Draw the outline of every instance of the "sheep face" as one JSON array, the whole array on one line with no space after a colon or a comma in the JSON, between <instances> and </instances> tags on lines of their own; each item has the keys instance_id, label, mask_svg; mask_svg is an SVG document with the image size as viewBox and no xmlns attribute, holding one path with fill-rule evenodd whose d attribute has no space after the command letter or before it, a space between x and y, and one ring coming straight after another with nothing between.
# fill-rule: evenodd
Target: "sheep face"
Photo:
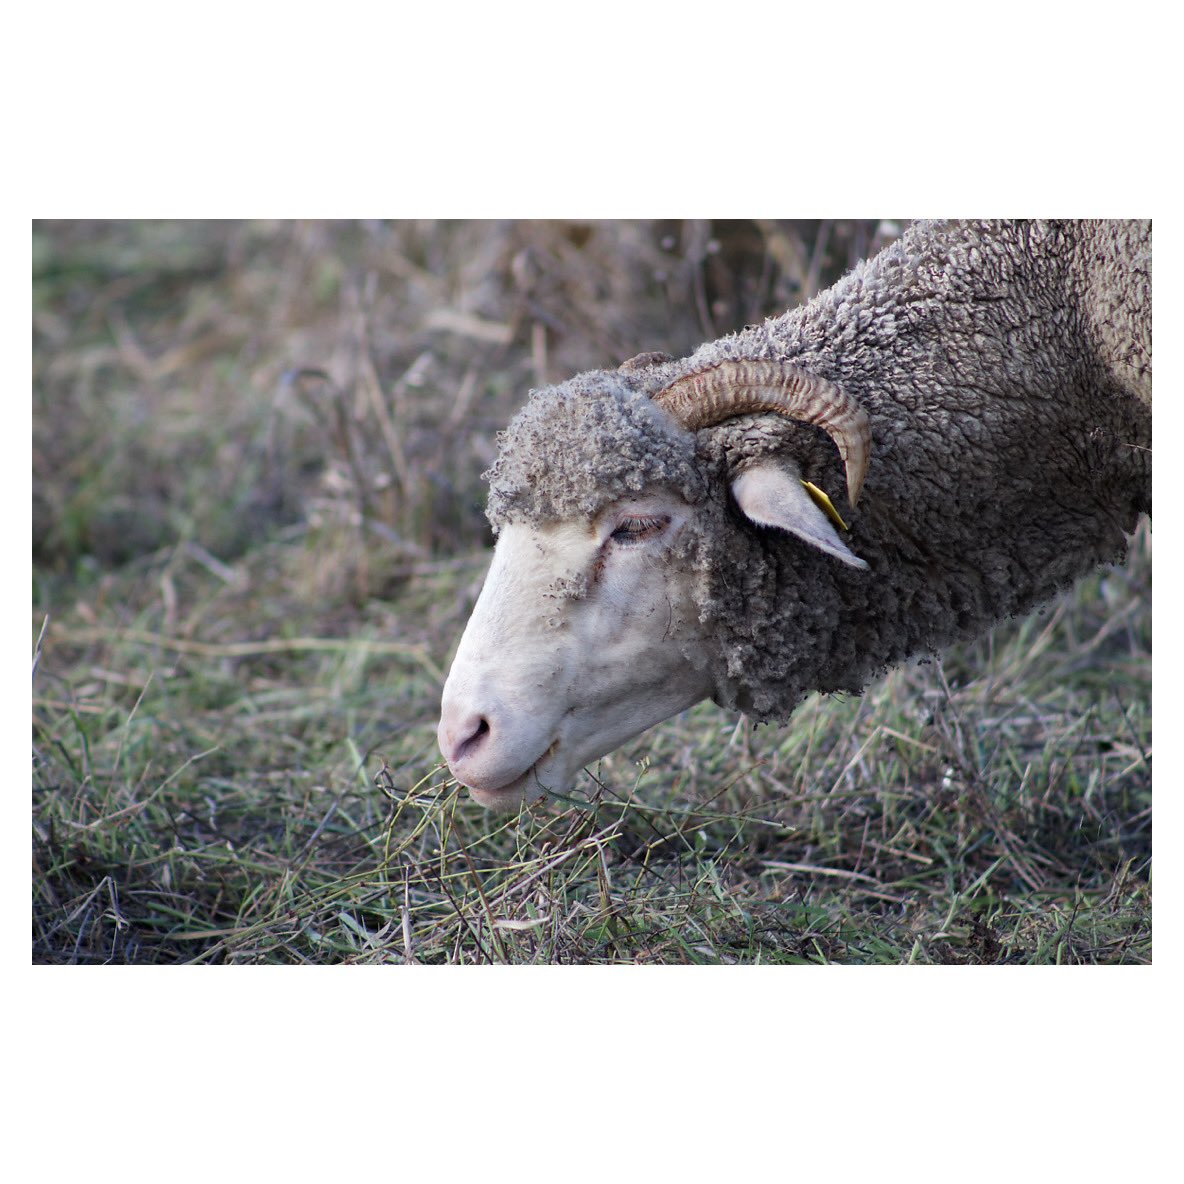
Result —
<instances>
[{"instance_id":1,"label":"sheep face","mask_svg":"<svg viewBox=\"0 0 1184 1184\"><path fill-rule=\"evenodd\" d=\"M438 742L454 776L484 805L508 810L550 791L565 792L579 769L654 725L708 697L719 696L726 679L717 630L704 604L704 592L722 565L719 554L738 533L756 539L771 528L791 533L830 562L861 570L867 566L849 550L806 492L792 463L779 459L745 467L718 496L694 506L666 487L611 502L593 517L538 524L513 520L502 527L487 579L461 640L442 697Z\"/></svg>"},{"instance_id":2,"label":"sheep face","mask_svg":"<svg viewBox=\"0 0 1184 1184\"><path fill-rule=\"evenodd\" d=\"M504 435L490 478L489 516L499 536L489 576L460 643L443 695L438 741L453 774L488 806L511 807L549 791L565 792L577 770L653 725L709 696L768 716L767 705L749 699L741 669L749 655L763 648L761 613L744 610L734 625L745 636L725 653L718 614L721 584L739 584L755 607L769 602L768 562L744 562L766 547L768 531L793 533L826 562L863 568L805 489L795 462L778 454L775 437L728 449L717 433L756 414L804 418L829 432L848 463L848 488L857 496L866 464L867 424L859 408L828 385L778 363L747 362L721 365L648 384L633 373L593 372L536 393Z\"/></svg>"},{"instance_id":3,"label":"sheep face","mask_svg":"<svg viewBox=\"0 0 1184 1184\"><path fill-rule=\"evenodd\" d=\"M443 695L438 740L453 774L487 807L512 808L549 790L565 792L580 767L606 754L645 729L712 694L707 673L691 659L702 646L688 578L681 560L695 510L674 492L663 490L611 503L591 519L536 525L518 521L503 526L485 585L461 641Z\"/></svg>"}]
</instances>

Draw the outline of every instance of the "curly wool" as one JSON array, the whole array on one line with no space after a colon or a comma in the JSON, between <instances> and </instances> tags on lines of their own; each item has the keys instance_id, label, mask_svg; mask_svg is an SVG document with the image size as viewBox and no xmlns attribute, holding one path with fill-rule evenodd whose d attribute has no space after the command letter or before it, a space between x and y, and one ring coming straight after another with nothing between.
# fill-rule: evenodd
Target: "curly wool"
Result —
<instances>
[{"instance_id":1,"label":"curly wool","mask_svg":"<svg viewBox=\"0 0 1184 1184\"><path fill-rule=\"evenodd\" d=\"M802 308L699 348L691 357L630 374L593 372L537 393L506 434L491 480L489 515L495 526L518 515L535 522L595 514L609 502L659 482L699 507L680 549L709 644L687 655L710 669L718 702L764 720L785 720L809 691L858 691L889 665L976 634L998 619L1029 610L1099 563L1120 559L1141 512L1150 513L1150 225L1008 223L916 223L899 241ZM872 462L858 510L845 505L838 453L822 431L769 417L744 417L692 436L674 426L645 397L674 379L729 359L779 358L835 383L857 398L872 421ZM728 483L744 465L771 455L791 457L802 475L828 491L851 528L844 541L870 565L867 572L839 564L793 536L749 523L728 496Z\"/></svg>"},{"instance_id":2,"label":"curly wool","mask_svg":"<svg viewBox=\"0 0 1184 1184\"><path fill-rule=\"evenodd\" d=\"M1150 227L1125 224L920 223L890 248L800 309L700 349L682 365L689 372L731 357L777 357L831 380L858 399L872 419L873 460L859 508L843 514L852 528L846 543L871 566L865 573L831 563L790 537L751 528L714 533L699 597L721 648L717 700L763 719L783 720L809 690L860 690L870 679L908 656L931 653L1043 602L1100 563L1120 560L1140 514L1151 510ZM834 494L839 470L825 468L826 443L800 433L782 435L784 451ZM759 613L748 611L751 593L732 584L737 570L763 590Z\"/></svg>"},{"instance_id":3,"label":"curly wool","mask_svg":"<svg viewBox=\"0 0 1184 1184\"><path fill-rule=\"evenodd\" d=\"M708 482L696 458L695 438L677 427L645 394L632 388L622 374L610 372L587 372L562 384L533 391L526 406L499 436L499 456L485 476L491 486L486 513L496 533L510 519L537 524L580 517L590 519L610 503L658 484L674 489L690 504L699 504L707 494Z\"/></svg>"}]
</instances>

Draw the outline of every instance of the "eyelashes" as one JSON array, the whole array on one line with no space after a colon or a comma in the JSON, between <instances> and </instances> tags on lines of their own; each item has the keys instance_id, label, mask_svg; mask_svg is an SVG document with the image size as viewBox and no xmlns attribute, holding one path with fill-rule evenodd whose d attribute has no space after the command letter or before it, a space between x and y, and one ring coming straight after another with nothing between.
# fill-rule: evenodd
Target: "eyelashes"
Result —
<instances>
[{"instance_id":1,"label":"eyelashes","mask_svg":"<svg viewBox=\"0 0 1184 1184\"><path fill-rule=\"evenodd\" d=\"M629 516L621 519L609 537L617 545L631 545L656 536L663 532L672 520L667 514L657 516Z\"/></svg>"}]
</instances>

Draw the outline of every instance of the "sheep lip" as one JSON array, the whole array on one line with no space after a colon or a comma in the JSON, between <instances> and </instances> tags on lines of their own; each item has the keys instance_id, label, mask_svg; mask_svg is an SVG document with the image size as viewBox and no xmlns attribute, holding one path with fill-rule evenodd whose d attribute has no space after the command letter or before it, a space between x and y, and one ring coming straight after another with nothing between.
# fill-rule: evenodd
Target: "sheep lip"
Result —
<instances>
[{"instance_id":1,"label":"sheep lip","mask_svg":"<svg viewBox=\"0 0 1184 1184\"><path fill-rule=\"evenodd\" d=\"M540 768L550 761L561 743L557 738L537 760L522 773L510 780L499 785L474 785L462 780L475 800L486 807L495 810L508 810L521 803L532 801L545 794L549 786L539 778Z\"/></svg>"},{"instance_id":2,"label":"sheep lip","mask_svg":"<svg viewBox=\"0 0 1184 1184\"><path fill-rule=\"evenodd\" d=\"M523 784L524 778L519 778L506 785L494 788L468 786L471 797L485 807L497 810L510 808L523 799Z\"/></svg>"},{"instance_id":3,"label":"sheep lip","mask_svg":"<svg viewBox=\"0 0 1184 1184\"><path fill-rule=\"evenodd\" d=\"M533 765L524 773L500 786L467 785L471 795L479 804L494 810L508 810L527 800L531 797L528 790L537 766Z\"/></svg>"}]
</instances>

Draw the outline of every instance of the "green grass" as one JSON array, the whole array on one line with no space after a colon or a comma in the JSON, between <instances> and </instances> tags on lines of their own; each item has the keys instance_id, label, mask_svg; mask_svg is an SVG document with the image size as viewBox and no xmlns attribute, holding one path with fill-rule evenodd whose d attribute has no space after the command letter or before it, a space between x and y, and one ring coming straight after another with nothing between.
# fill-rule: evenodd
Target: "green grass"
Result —
<instances>
[{"instance_id":1,"label":"green grass","mask_svg":"<svg viewBox=\"0 0 1184 1184\"><path fill-rule=\"evenodd\" d=\"M796 299L803 282L763 253L773 228L713 227L721 249L701 250L702 229L640 225L141 225L40 225L34 230L33 961L50 963L979 964L1148 963L1151 959L1151 538L1143 527L1126 568L1098 572L1045 611L934 661L898 669L857 698L812 698L785 728L758 728L704 704L591 767L570 797L501 818L477 808L441 769L433 735L441 682L488 560L480 480L497 432L534 383L646 348L679 348ZM870 228L835 223L817 270L823 282L843 269Z\"/></svg>"}]
</instances>

